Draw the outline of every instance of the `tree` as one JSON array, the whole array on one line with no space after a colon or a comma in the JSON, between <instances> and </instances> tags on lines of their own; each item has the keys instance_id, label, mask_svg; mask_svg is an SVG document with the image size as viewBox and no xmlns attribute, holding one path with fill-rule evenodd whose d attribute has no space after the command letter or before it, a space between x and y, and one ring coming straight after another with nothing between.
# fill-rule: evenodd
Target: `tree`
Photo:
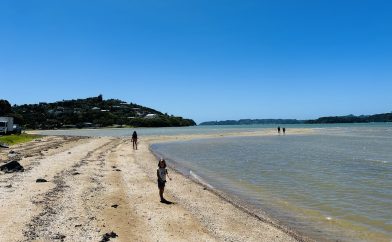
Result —
<instances>
[{"instance_id":1,"label":"tree","mask_svg":"<svg viewBox=\"0 0 392 242\"><path fill-rule=\"evenodd\" d=\"M10 103L6 100L1 99L0 102L0 115L3 115L8 114L12 112L12 109Z\"/></svg>"}]
</instances>

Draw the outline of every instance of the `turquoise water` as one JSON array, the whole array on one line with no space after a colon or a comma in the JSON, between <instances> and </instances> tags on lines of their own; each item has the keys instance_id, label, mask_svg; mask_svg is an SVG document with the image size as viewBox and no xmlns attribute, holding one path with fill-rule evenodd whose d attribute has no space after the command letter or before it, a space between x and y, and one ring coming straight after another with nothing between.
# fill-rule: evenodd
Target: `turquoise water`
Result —
<instances>
[{"instance_id":1,"label":"turquoise water","mask_svg":"<svg viewBox=\"0 0 392 242\"><path fill-rule=\"evenodd\" d=\"M158 144L151 146L155 152L168 159L184 172L199 177L214 187L239 197L254 207L267 212L274 218L297 231L318 240L369 241L392 241L392 127L389 123L383 125L350 125L319 127L317 134L253 137L238 137L206 139Z\"/></svg>"}]
</instances>

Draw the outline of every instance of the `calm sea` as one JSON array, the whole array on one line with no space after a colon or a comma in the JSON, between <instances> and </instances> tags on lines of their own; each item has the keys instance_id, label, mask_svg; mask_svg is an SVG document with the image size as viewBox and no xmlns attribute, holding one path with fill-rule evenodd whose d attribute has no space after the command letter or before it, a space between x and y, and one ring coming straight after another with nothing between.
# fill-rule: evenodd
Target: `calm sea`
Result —
<instances>
[{"instance_id":1,"label":"calm sea","mask_svg":"<svg viewBox=\"0 0 392 242\"><path fill-rule=\"evenodd\" d=\"M287 226L316 240L341 241L392 241L392 123L372 124L295 125L284 125L287 129L287 135L246 137L246 132L269 130L277 125L213 126L206 126L175 128L150 128L136 129L140 137L154 135L211 134L234 132L244 132L244 137L230 137L155 144L151 147L157 154L166 158L179 170L220 190L239 198L256 211L263 211ZM42 131L41 134L56 135L120 136L130 136L134 129L97 129L91 130ZM290 135L290 128L312 128L316 130L316 134L306 135Z\"/></svg>"},{"instance_id":2,"label":"calm sea","mask_svg":"<svg viewBox=\"0 0 392 242\"><path fill-rule=\"evenodd\" d=\"M215 134L239 132L249 132L260 131L278 127L274 124L269 125L235 125L213 126L202 126L180 127L150 128L115 128L93 129L79 129L57 130L37 130L37 134L48 135L94 136L109 136L120 137L133 135L132 134L135 129L140 137L147 136L152 136L163 135L167 136L174 135L209 134ZM307 128L320 129L322 130L326 128L332 129L337 128L347 128L348 130L352 128L370 127L375 128L382 128L389 125L391 128L392 124L387 124L375 123L373 124L290 124L280 125L281 127L285 127L289 130L291 128Z\"/></svg>"},{"instance_id":3,"label":"calm sea","mask_svg":"<svg viewBox=\"0 0 392 242\"><path fill-rule=\"evenodd\" d=\"M272 217L289 227L317 240L368 241L392 241L392 124L379 125L350 125L319 127L318 133L310 135L283 135L257 137L237 137L206 139L158 144L152 146L154 152L169 159L178 169L199 179L218 189L234 195L254 207L266 212Z\"/></svg>"}]
</instances>

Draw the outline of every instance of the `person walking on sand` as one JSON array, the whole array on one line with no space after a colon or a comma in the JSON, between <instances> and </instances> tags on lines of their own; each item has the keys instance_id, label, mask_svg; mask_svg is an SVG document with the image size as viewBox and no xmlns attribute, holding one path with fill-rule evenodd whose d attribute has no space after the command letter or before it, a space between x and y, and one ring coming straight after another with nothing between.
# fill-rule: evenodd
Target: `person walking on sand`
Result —
<instances>
[{"instance_id":1,"label":"person walking on sand","mask_svg":"<svg viewBox=\"0 0 392 242\"><path fill-rule=\"evenodd\" d=\"M166 180L166 175L171 181L171 179L168 174L168 172L166 168L166 162L162 157L159 161L158 166L157 173L159 193L161 201L161 203L168 203L168 202L163 196Z\"/></svg>"},{"instance_id":2,"label":"person walking on sand","mask_svg":"<svg viewBox=\"0 0 392 242\"><path fill-rule=\"evenodd\" d=\"M136 149L137 151L137 139L138 139L136 131L134 131L132 135L132 141L133 149L135 150Z\"/></svg>"},{"instance_id":3,"label":"person walking on sand","mask_svg":"<svg viewBox=\"0 0 392 242\"><path fill-rule=\"evenodd\" d=\"M285 135L286 129L284 126L282 129L284 135Z\"/></svg>"},{"instance_id":4,"label":"person walking on sand","mask_svg":"<svg viewBox=\"0 0 392 242\"><path fill-rule=\"evenodd\" d=\"M280 134L280 126L277 127L278 134Z\"/></svg>"}]
</instances>

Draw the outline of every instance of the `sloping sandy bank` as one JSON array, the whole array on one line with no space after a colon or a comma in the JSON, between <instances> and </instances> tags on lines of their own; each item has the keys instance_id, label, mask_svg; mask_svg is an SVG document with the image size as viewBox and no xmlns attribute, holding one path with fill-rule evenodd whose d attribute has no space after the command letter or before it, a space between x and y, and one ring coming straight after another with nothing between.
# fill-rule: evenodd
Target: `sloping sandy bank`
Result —
<instances>
[{"instance_id":1,"label":"sloping sandy bank","mask_svg":"<svg viewBox=\"0 0 392 242\"><path fill-rule=\"evenodd\" d=\"M27 168L25 172L8 174L0 173L0 241L53 241L57 240L68 241L100 241L105 233L113 231L119 236L112 241L285 241L294 241L298 239L267 222L262 221L238 208L202 186L173 171L169 171L173 180L167 182L166 197L175 204L168 205L160 203L156 181L156 159L149 149L151 142L162 142L173 138L179 140L194 138L200 136L182 136L177 138L171 137L151 137L141 139L138 150L133 150L129 138L87 138L45 137L40 141L11 148L22 154L21 164ZM35 183L38 178L47 179L48 183ZM3 158L7 150L2 150ZM40 151L34 152L34 147Z\"/></svg>"}]
</instances>

